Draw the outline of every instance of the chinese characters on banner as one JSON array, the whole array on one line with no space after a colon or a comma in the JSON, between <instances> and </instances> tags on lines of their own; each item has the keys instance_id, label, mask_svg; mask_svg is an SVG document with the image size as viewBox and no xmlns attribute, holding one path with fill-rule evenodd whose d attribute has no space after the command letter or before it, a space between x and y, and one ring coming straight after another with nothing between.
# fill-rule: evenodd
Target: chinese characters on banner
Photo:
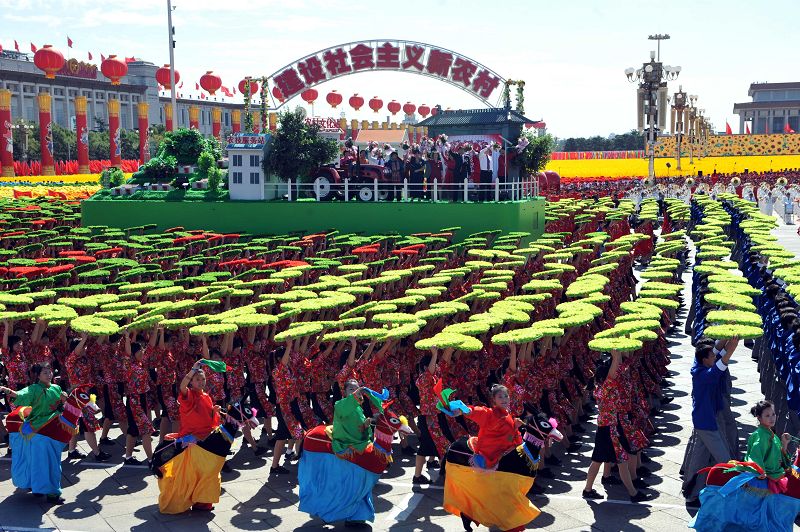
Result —
<instances>
[{"instance_id":1,"label":"chinese characters on banner","mask_svg":"<svg viewBox=\"0 0 800 532\"><path fill-rule=\"evenodd\" d=\"M504 80L478 63L452 52L428 45L403 41L386 41L379 45L370 41L331 48L297 61L275 75L271 80L287 99L311 87L336 77L362 71L387 70L420 73L461 85L468 91L485 100L489 100L494 92L504 84Z\"/></svg>"}]
</instances>

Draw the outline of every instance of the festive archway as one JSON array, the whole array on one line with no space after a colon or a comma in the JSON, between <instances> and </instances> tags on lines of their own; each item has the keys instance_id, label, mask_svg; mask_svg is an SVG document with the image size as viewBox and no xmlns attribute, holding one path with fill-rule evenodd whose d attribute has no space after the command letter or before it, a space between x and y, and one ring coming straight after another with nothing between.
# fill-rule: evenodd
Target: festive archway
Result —
<instances>
[{"instance_id":1,"label":"festive archway","mask_svg":"<svg viewBox=\"0 0 800 532\"><path fill-rule=\"evenodd\" d=\"M273 108L279 108L292 98L299 95L305 90L336 78L364 72L381 71L393 71L417 74L436 79L460 88L488 106L499 105L506 80L492 70L468 57L442 47L414 41L377 39L339 44L307 55L279 69L267 78L270 85L278 88L284 97L284 101L272 100Z\"/></svg>"}]
</instances>

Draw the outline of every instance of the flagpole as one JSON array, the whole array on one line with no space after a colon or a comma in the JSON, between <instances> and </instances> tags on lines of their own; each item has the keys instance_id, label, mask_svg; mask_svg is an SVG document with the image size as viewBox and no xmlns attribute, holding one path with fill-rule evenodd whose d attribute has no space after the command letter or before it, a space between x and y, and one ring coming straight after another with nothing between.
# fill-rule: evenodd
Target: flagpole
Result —
<instances>
[{"instance_id":1,"label":"flagpole","mask_svg":"<svg viewBox=\"0 0 800 532\"><path fill-rule=\"evenodd\" d=\"M173 115L173 131L175 128L175 124L178 118L176 102L176 84L174 62L174 40L172 18L172 9L173 11L171 0L167 0L168 14L169 55L170 67L171 104Z\"/></svg>"}]
</instances>

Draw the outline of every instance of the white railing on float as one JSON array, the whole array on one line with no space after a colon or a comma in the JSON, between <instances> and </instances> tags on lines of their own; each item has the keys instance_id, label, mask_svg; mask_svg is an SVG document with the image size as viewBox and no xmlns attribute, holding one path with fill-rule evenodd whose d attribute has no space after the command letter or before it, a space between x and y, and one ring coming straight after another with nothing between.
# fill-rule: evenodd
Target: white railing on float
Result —
<instances>
[{"instance_id":1,"label":"white railing on float","mask_svg":"<svg viewBox=\"0 0 800 532\"><path fill-rule=\"evenodd\" d=\"M387 201L390 196L393 200L406 201L416 200L438 202L488 202L517 201L539 197L539 182L535 179L516 179L502 183L498 180L488 183L475 183L466 177L461 183L441 183L436 178L432 182L410 183L407 178L398 183L383 182L379 180L353 182L347 177L340 184L331 184L333 198L322 198L318 187L312 182L301 182L290 180L286 182L265 182L265 192L272 191L266 196L287 201L297 201L304 198L322 201L334 198L345 202L355 200L376 202Z\"/></svg>"}]
</instances>

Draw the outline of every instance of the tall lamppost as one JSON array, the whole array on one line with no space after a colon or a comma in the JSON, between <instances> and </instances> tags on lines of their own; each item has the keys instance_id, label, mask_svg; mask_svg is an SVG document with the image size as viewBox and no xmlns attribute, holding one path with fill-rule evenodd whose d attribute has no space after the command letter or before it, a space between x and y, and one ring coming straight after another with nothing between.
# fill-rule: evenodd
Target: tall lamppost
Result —
<instances>
[{"instance_id":1,"label":"tall lamppost","mask_svg":"<svg viewBox=\"0 0 800 532\"><path fill-rule=\"evenodd\" d=\"M694 104L697 100L697 95L689 95L689 105L687 109L687 124L689 139L690 165L693 165L693 148L696 141L696 133L697 109Z\"/></svg>"},{"instance_id":2,"label":"tall lamppost","mask_svg":"<svg viewBox=\"0 0 800 532\"><path fill-rule=\"evenodd\" d=\"M682 67L665 65L656 60L656 51L650 51L650 62L645 63L638 70L632 67L625 70L625 74L628 80L633 83L638 82L639 86L637 93L639 130L646 134L649 163L648 166L649 178L652 182L655 178L654 161L654 148L660 126L664 126L665 116L667 81L677 79ZM645 130L644 126L644 118L645 114L647 126Z\"/></svg>"},{"instance_id":3,"label":"tall lamppost","mask_svg":"<svg viewBox=\"0 0 800 532\"><path fill-rule=\"evenodd\" d=\"M681 171L681 144L684 131L685 120L684 119L687 106L687 94L682 90L682 86L679 85L679 90L673 95L671 128L676 140L676 170Z\"/></svg>"}]
</instances>

